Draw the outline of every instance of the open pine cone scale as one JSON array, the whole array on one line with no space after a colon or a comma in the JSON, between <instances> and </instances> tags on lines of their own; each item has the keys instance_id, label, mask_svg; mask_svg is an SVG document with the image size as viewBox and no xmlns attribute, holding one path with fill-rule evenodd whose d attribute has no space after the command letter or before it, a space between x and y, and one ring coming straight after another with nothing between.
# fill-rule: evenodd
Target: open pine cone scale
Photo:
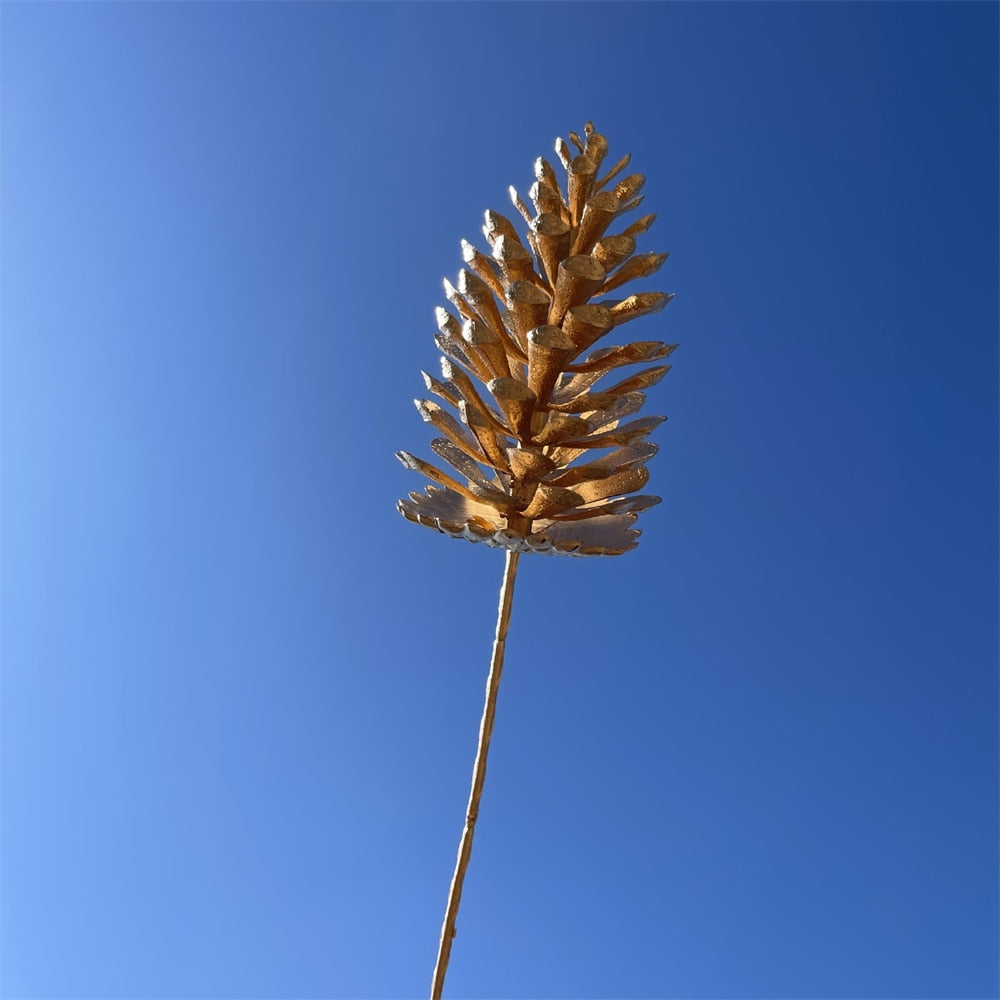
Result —
<instances>
[{"instance_id":1,"label":"open pine cone scale","mask_svg":"<svg viewBox=\"0 0 1000 1000\"><path fill-rule=\"evenodd\" d=\"M646 437L665 417L637 417L647 390L668 372L670 364L658 364L623 378L617 368L665 360L676 346L650 340L595 349L597 342L627 321L661 310L673 296L658 291L608 298L629 281L649 277L668 259L665 253L636 253L636 237L647 230L656 216L646 215L615 235L607 230L641 202L642 174L620 177L630 161L627 155L599 178L609 144L588 122L583 137L569 133L577 154L560 138L555 147L568 178L562 187L551 164L539 157L529 195L534 213L512 187L510 197L527 224L526 244L508 218L487 210L483 231L492 253L488 256L463 240L463 267L455 284L443 282L451 311L438 307L436 344L441 352L441 380L423 372L426 389L458 414L458 419L433 400L416 400L419 413L439 433L430 446L447 468L440 468L405 452L397 453L402 463L433 483L397 503L406 518L456 537L514 550L571 555L617 555L635 547L640 533L634 526L638 513L659 502L659 497L637 494L648 482L646 463L658 450Z\"/></svg>"}]
</instances>

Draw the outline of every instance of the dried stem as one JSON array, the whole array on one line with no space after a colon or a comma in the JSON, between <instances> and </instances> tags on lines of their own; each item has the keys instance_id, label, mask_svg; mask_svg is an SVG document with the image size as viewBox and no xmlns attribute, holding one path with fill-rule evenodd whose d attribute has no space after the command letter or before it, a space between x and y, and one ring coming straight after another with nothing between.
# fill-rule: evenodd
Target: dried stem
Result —
<instances>
[{"instance_id":1,"label":"dried stem","mask_svg":"<svg viewBox=\"0 0 1000 1000\"><path fill-rule=\"evenodd\" d=\"M485 780L487 759L495 718L497 697L503 666L506 638L510 621L514 584L520 552L507 549L496 631L488 680L467 812L441 933L437 959L433 975L431 998L437 1000L441 998L450 955L465 874L470 860L473 837Z\"/></svg>"}]
</instances>

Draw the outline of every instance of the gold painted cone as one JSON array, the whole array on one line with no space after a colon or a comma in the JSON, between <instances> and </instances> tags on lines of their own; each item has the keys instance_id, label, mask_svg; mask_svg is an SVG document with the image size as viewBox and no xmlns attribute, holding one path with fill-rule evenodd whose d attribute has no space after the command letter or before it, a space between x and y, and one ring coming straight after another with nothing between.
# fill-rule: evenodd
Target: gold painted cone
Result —
<instances>
[{"instance_id":1,"label":"gold painted cone","mask_svg":"<svg viewBox=\"0 0 1000 1000\"><path fill-rule=\"evenodd\" d=\"M459 416L428 400L415 401L422 418L439 433L430 446L448 472L403 451L398 459L432 483L397 503L405 518L452 536L507 550L497 628L466 819L448 899L431 990L432 1000L441 998L484 780L518 561L522 552L584 556L621 554L637 546L636 518L660 498L637 493L646 485L656 445L644 440L665 418L650 415L622 423L641 409L647 389L669 371L669 364L648 368L623 379L608 378L621 367L663 360L677 345L645 340L591 349L623 323L661 310L674 296L647 290L610 299L608 293L656 273L668 255L651 251L636 255L637 240L657 218L649 213L616 232L620 218L639 206L646 177L638 173L622 176L631 159L627 154L600 175L609 145L588 121L583 137L572 132L554 146L566 178L563 183L549 160L537 158L528 197L535 214L512 187L508 194L527 227L523 239L511 219L488 209L483 226L488 254L462 240L463 269L443 286L452 311L438 307L435 342L442 355L442 381L422 372L426 386Z\"/></svg>"}]
</instances>

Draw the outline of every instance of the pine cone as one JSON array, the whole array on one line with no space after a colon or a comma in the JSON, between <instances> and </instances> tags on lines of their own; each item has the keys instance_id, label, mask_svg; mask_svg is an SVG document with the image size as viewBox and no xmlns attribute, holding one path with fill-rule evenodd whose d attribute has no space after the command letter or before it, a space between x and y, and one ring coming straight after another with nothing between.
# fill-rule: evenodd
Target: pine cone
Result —
<instances>
[{"instance_id":1,"label":"pine cone","mask_svg":"<svg viewBox=\"0 0 1000 1000\"><path fill-rule=\"evenodd\" d=\"M598 382L620 367L665 359L677 345L645 341L587 351L619 325L663 308L673 296L658 292L607 297L627 282L657 272L668 254L636 253L636 236L648 230L656 215L645 215L616 235L604 235L617 218L639 206L644 176L636 173L618 179L630 161L627 154L598 180L608 141L587 122L584 139L568 134L579 156L560 137L554 146L567 174L566 192L561 189L554 169L543 157L535 161L535 181L529 192L534 215L512 187L511 199L528 224L527 249L509 219L487 210L483 230L492 253L488 257L463 240L464 267L455 286L445 280L445 294L454 310L437 309L443 381L422 372L428 390L458 411L460 422L434 401L416 400L417 411L443 435L432 441L431 449L455 471L448 473L403 451L396 457L435 483L397 503L404 517L454 536L512 550L575 555L618 555L635 547L640 532L632 527L639 512L659 503L659 497L635 494L649 480L646 464L658 447L644 439L665 417L630 418L640 410L647 390L669 370L669 364L650 367L605 387Z\"/></svg>"}]
</instances>

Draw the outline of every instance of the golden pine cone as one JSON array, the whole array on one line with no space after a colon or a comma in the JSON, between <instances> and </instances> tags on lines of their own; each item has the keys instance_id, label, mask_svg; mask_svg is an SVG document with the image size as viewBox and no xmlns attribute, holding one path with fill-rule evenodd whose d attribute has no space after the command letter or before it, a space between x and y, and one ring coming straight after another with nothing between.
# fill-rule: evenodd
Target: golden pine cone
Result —
<instances>
[{"instance_id":1,"label":"golden pine cone","mask_svg":"<svg viewBox=\"0 0 1000 1000\"><path fill-rule=\"evenodd\" d=\"M398 509L408 519L456 537L514 550L573 555L618 555L635 547L640 533L633 525L639 512L659 502L658 496L634 495L649 480L646 464L658 447L645 439L664 417L642 417L622 423L641 409L647 390L669 370L669 364L650 367L607 387L597 384L619 367L665 359L676 346L648 340L587 351L622 323L662 309L673 296L658 292L609 299L608 293L660 269L668 254L636 253L636 236L648 230L656 215L645 215L616 235L605 235L614 221L639 205L645 177L638 173L619 178L630 161L627 154L599 179L608 144L588 121L583 137L568 133L578 155L560 137L554 146L568 176L565 193L551 164L541 157L535 163L535 181L529 192L534 215L512 187L511 199L528 225L527 248L509 219L487 210L483 230L491 251L490 257L463 241L464 264L455 286L445 280L445 294L455 312L437 309L443 381L423 372L427 389L459 412L459 421L432 400L415 400L420 415L441 434L430 446L455 472L446 472L403 451L396 457L435 484L398 502Z\"/></svg>"}]
</instances>

